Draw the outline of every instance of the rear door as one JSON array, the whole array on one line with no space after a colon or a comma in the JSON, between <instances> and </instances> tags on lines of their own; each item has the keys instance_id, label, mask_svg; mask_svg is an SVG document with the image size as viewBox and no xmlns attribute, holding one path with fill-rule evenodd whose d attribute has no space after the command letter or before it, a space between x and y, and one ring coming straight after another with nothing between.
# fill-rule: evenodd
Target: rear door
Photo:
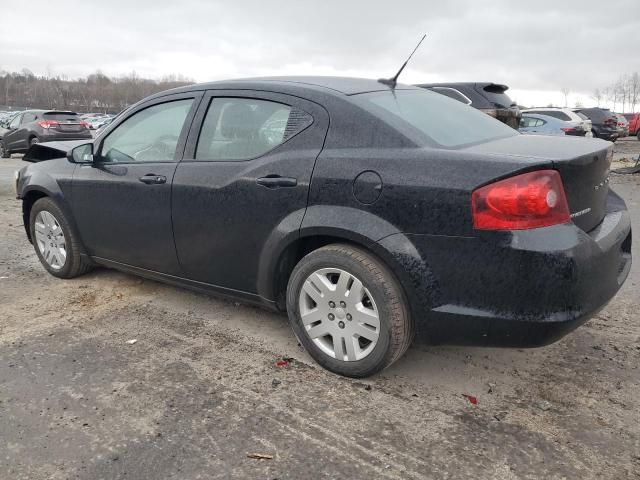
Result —
<instances>
[{"instance_id":1,"label":"rear door","mask_svg":"<svg viewBox=\"0 0 640 480\"><path fill-rule=\"evenodd\" d=\"M94 163L78 166L73 179L72 201L74 217L84 243L90 255L115 262L173 275L180 275L173 238L171 219L171 183L178 160L183 154L188 131L202 93L194 92L167 96L152 100L127 113L94 147Z\"/></svg>"},{"instance_id":2,"label":"rear door","mask_svg":"<svg viewBox=\"0 0 640 480\"><path fill-rule=\"evenodd\" d=\"M287 235L297 235L306 208L309 184L315 161L323 146L329 119L323 107L300 98L275 93L233 90L208 92L202 101L191 131L185 157L177 168L173 184L172 211L175 240L180 264L188 278L225 288L250 293L258 292L256 279L260 263L272 243Z\"/></svg>"}]
</instances>

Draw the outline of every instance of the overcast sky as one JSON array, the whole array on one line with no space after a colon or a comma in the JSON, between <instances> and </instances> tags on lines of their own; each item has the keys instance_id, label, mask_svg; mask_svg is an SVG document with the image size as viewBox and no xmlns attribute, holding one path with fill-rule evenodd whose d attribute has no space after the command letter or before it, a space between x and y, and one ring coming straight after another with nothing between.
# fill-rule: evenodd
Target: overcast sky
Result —
<instances>
[{"instance_id":1,"label":"overcast sky","mask_svg":"<svg viewBox=\"0 0 640 480\"><path fill-rule=\"evenodd\" d=\"M180 74L201 81L261 75L308 74L360 76L377 78L395 73L424 31L429 35L400 80L406 83L445 81L491 81L510 85L509 96L523 104L565 103L559 89L571 89L571 104L579 99L588 106L594 89L612 84L621 74L640 69L640 13L637 0L521 1L450 0L434 2L426 0L354 0L228 1L98 0L30 0L21 7L2 8L0 34L0 70L18 71L26 67L37 74L67 75L73 79L99 70L111 76L134 72L141 76L157 78L170 74Z\"/></svg>"}]
</instances>

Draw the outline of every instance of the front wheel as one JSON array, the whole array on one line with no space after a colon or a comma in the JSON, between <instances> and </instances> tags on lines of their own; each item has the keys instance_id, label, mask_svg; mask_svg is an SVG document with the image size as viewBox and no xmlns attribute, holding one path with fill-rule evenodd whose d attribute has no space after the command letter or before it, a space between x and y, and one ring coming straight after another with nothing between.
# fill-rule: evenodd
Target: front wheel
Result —
<instances>
[{"instance_id":1,"label":"front wheel","mask_svg":"<svg viewBox=\"0 0 640 480\"><path fill-rule=\"evenodd\" d=\"M34 204L30 213L30 226L31 238L37 255L41 263L50 274L60 278L72 278L80 275L88 271L90 267L89 263L80 254L80 244L78 238L64 214L55 202L46 196L38 200Z\"/></svg>"},{"instance_id":2,"label":"front wheel","mask_svg":"<svg viewBox=\"0 0 640 480\"><path fill-rule=\"evenodd\" d=\"M36 137L32 137L29 141L29 147L33 146L34 145L39 143L39 139Z\"/></svg>"},{"instance_id":3,"label":"front wheel","mask_svg":"<svg viewBox=\"0 0 640 480\"><path fill-rule=\"evenodd\" d=\"M382 262L365 250L348 245L332 244L309 253L296 266L290 278L287 291L287 307L290 324L300 342L320 365L337 374L352 377L366 377L378 372L389 366L404 354L413 339L413 326L403 291L395 277Z\"/></svg>"}]
</instances>

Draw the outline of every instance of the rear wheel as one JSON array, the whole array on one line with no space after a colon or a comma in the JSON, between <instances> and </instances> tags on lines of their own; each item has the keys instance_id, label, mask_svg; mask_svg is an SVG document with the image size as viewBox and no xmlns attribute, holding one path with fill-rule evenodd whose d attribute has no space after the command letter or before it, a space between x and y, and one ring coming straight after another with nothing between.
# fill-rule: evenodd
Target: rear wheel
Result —
<instances>
[{"instance_id":1,"label":"rear wheel","mask_svg":"<svg viewBox=\"0 0 640 480\"><path fill-rule=\"evenodd\" d=\"M80 255L80 244L78 238L64 214L57 204L46 196L36 201L33 206L30 213L30 226L31 238L37 255L42 264L49 273L60 278L72 278L87 272L90 268L89 262Z\"/></svg>"},{"instance_id":2,"label":"rear wheel","mask_svg":"<svg viewBox=\"0 0 640 480\"><path fill-rule=\"evenodd\" d=\"M0 142L0 158L9 158L11 157L11 153L10 152L5 146L3 141L1 139Z\"/></svg>"},{"instance_id":3,"label":"rear wheel","mask_svg":"<svg viewBox=\"0 0 640 480\"><path fill-rule=\"evenodd\" d=\"M34 145L39 143L39 139L36 137L31 137L29 141L29 145L30 147Z\"/></svg>"},{"instance_id":4,"label":"rear wheel","mask_svg":"<svg viewBox=\"0 0 640 480\"><path fill-rule=\"evenodd\" d=\"M303 258L294 269L289 281L287 292L287 307L290 324L300 342L320 365L337 374L353 377L365 377L376 373L389 366L404 354L413 339L413 327L402 289L392 273L375 257L362 249L348 245L334 244L315 250Z\"/></svg>"}]
</instances>

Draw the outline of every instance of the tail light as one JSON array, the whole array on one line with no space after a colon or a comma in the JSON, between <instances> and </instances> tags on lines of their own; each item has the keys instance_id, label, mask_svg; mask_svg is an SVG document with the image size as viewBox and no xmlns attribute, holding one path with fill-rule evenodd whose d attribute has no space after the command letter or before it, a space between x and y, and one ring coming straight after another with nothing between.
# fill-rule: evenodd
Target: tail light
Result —
<instances>
[{"instance_id":1,"label":"tail light","mask_svg":"<svg viewBox=\"0 0 640 480\"><path fill-rule=\"evenodd\" d=\"M576 128L572 127L568 127L566 128L561 128L562 131L566 133L564 134L574 133L576 132Z\"/></svg>"},{"instance_id":2,"label":"tail light","mask_svg":"<svg viewBox=\"0 0 640 480\"><path fill-rule=\"evenodd\" d=\"M80 121L80 126L84 128L89 128L89 124L88 123L84 121Z\"/></svg>"},{"instance_id":3,"label":"tail light","mask_svg":"<svg viewBox=\"0 0 640 480\"><path fill-rule=\"evenodd\" d=\"M541 170L511 177L479 188L472 193L472 208L474 228L484 230L514 230L531 229L570 222L570 214L561 178L558 172L554 170Z\"/></svg>"},{"instance_id":4,"label":"tail light","mask_svg":"<svg viewBox=\"0 0 640 480\"><path fill-rule=\"evenodd\" d=\"M36 123L44 129L48 129L53 127L57 127L59 124L59 122L51 120L43 120Z\"/></svg>"}]
</instances>

